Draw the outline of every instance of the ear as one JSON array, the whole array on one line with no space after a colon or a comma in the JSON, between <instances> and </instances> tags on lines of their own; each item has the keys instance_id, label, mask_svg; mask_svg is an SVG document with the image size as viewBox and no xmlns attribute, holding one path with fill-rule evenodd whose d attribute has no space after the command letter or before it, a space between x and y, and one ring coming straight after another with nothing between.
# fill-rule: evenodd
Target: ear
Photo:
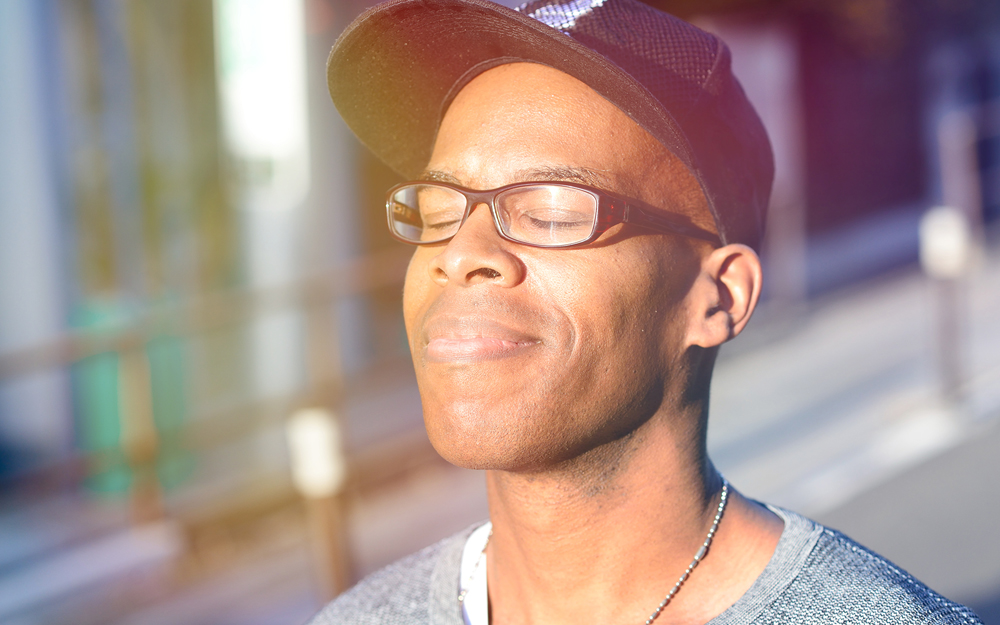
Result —
<instances>
[{"instance_id":1,"label":"ear","mask_svg":"<svg viewBox=\"0 0 1000 625\"><path fill-rule=\"evenodd\" d=\"M762 283L762 272L759 257L750 247L740 244L732 244L714 250L702 259L700 271L688 293L688 321L687 346L695 345L705 348L715 347L738 335L747 324L758 302Z\"/></svg>"}]
</instances>

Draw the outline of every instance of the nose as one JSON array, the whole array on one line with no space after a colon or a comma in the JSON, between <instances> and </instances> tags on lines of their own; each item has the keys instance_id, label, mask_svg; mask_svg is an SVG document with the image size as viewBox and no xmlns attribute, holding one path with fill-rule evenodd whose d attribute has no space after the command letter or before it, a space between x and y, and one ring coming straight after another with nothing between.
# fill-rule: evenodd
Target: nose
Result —
<instances>
[{"instance_id":1,"label":"nose","mask_svg":"<svg viewBox=\"0 0 1000 625\"><path fill-rule=\"evenodd\" d=\"M498 233L488 206L483 204L473 207L471 213L455 235L428 264L431 279L441 287L453 283L458 286L470 286L487 283L505 287L512 287L523 281L525 272L524 264L512 251L517 244L504 240Z\"/></svg>"}]
</instances>

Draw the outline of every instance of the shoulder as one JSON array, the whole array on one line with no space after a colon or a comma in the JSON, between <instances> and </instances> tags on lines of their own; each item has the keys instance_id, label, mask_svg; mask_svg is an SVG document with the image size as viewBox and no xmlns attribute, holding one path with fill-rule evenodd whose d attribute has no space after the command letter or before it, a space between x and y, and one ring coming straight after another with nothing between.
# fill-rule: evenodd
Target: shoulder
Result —
<instances>
[{"instance_id":1,"label":"shoulder","mask_svg":"<svg viewBox=\"0 0 1000 625\"><path fill-rule=\"evenodd\" d=\"M885 558L862 546L838 531L823 526L790 512L782 511L787 524L811 526L810 534L815 538L809 551L802 554L801 565L771 605L771 618L754 619L753 623L775 623L784 622L811 623L924 624L954 624L981 625L980 619L969 609L943 597Z\"/></svg>"},{"instance_id":2,"label":"shoulder","mask_svg":"<svg viewBox=\"0 0 1000 625\"><path fill-rule=\"evenodd\" d=\"M460 553L471 528L401 559L368 576L323 608L307 625L365 625L426 624L432 621L434 587L450 576L450 569L454 568L454 577L457 581Z\"/></svg>"},{"instance_id":3,"label":"shoulder","mask_svg":"<svg viewBox=\"0 0 1000 625\"><path fill-rule=\"evenodd\" d=\"M432 572L442 544L438 543L400 560L366 577L356 585L332 601L310 621L308 625L380 625L384 623L428 623L428 599Z\"/></svg>"}]
</instances>

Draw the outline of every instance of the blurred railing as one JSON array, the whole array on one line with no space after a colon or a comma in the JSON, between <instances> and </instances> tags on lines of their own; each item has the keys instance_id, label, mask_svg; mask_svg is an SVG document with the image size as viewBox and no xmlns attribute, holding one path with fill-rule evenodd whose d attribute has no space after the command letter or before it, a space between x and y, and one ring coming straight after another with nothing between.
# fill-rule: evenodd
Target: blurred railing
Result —
<instances>
[{"instance_id":1,"label":"blurred railing","mask_svg":"<svg viewBox=\"0 0 1000 625\"><path fill-rule=\"evenodd\" d=\"M0 380L51 368L68 365L87 357L110 351L125 352L141 346L150 338L164 334L193 335L267 314L289 310L302 310L329 304L337 298L366 293L384 287L400 284L410 255L409 249L390 251L352 261L326 273L308 277L297 283L255 290L243 289L216 292L187 301L153 308L133 322L112 330L90 330L69 332L48 342L0 355Z\"/></svg>"},{"instance_id":2,"label":"blurred railing","mask_svg":"<svg viewBox=\"0 0 1000 625\"><path fill-rule=\"evenodd\" d=\"M321 407L335 414L351 394L352 380L345 380L338 355L334 353L336 326L332 312L337 301L400 286L411 250L397 249L360 258L291 284L259 289L233 289L148 309L129 322L106 329L69 331L47 342L0 355L0 383L36 373L64 369L93 356L111 353L118 354L120 393L131 398L128 410L121 410L122 430L121 449L134 476L128 495L133 525L175 517L188 535L188 547L204 542L198 536L212 533L213 528L240 523L284 507L297 506L300 498L286 478L278 488L257 488L248 496L236 496L182 512L165 506L155 469L158 451L158 432L152 416L151 377L145 349L151 340L165 336L190 340L223 328L246 325L270 315L292 312L301 314L306 367L302 387L285 396L250 399L222 408L191 407L198 417L187 419L180 430L181 444L196 455L248 437L303 408ZM348 448L346 498L360 497L424 464L438 460L422 431L406 430L387 438ZM30 492L33 498L43 497L47 486L79 488L92 467L103 465L105 452L77 450L52 461L4 478L0 492ZM306 508L308 516L319 518L320 524L343 523L325 507L312 504ZM324 536L344 533L343 526L313 530L314 550L323 549ZM332 587L323 588L320 594L328 597L350 581L350 572ZM338 563L325 558L325 566L343 571L348 564L342 552ZM270 419L252 418L259 414L272 415Z\"/></svg>"}]
</instances>

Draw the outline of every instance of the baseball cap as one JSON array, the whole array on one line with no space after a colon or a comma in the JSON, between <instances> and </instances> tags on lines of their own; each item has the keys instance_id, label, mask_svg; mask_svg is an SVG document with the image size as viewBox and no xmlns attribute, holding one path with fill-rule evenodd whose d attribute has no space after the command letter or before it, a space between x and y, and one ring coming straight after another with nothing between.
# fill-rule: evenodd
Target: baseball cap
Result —
<instances>
[{"instance_id":1,"label":"baseball cap","mask_svg":"<svg viewBox=\"0 0 1000 625\"><path fill-rule=\"evenodd\" d=\"M406 178L416 178L428 163L442 117L459 90L480 73L504 63L533 62L547 65L579 79L615 105L658 140L688 167L703 189L723 243L741 242L759 250L773 175L773 155L764 127L732 72L729 48L716 36L636 0L533 0L515 10L486 0L390 0L366 11L343 32L331 50L326 71L330 94L345 122L375 155Z\"/></svg>"}]
</instances>

